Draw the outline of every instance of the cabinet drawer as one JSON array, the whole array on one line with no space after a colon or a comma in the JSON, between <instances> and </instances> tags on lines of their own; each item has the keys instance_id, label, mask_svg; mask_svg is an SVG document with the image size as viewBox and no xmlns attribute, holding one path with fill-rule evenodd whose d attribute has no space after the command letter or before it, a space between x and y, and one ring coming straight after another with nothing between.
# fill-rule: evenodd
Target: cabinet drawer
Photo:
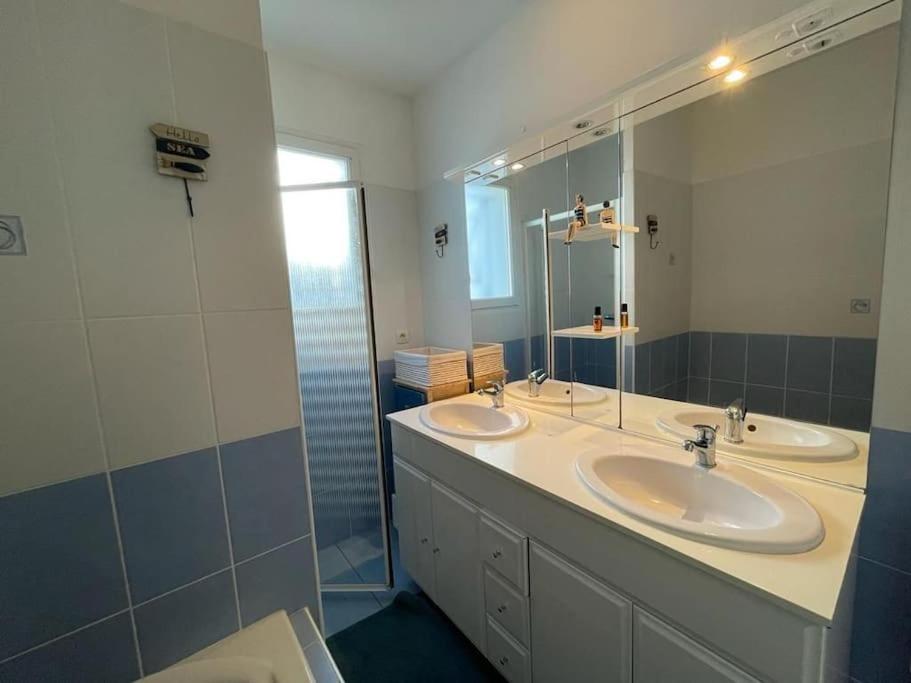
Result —
<instances>
[{"instance_id":1,"label":"cabinet drawer","mask_svg":"<svg viewBox=\"0 0 911 683\"><path fill-rule=\"evenodd\" d=\"M485 513L482 513L480 529L481 555L487 566L492 567L517 587L522 595L528 595L528 583L527 576L528 562L526 537L508 528Z\"/></svg>"},{"instance_id":2,"label":"cabinet drawer","mask_svg":"<svg viewBox=\"0 0 911 683\"><path fill-rule=\"evenodd\" d=\"M510 636L492 619L488 617L487 624L486 650L488 658L506 680L512 683L531 683L530 659L526 650Z\"/></svg>"},{"instance_id":3,"label":"cabinet drawer","mask_svg":"<svg viewBox=\"0 0 911 683\"><path fill-rule=\"evenodd\" d=\"M527 648L529 639L529 612L528 599L519 593L493 571L485 568L484 585L485 609L488 616L494 620L521 644Z\"/></svg>"}]
</instances>

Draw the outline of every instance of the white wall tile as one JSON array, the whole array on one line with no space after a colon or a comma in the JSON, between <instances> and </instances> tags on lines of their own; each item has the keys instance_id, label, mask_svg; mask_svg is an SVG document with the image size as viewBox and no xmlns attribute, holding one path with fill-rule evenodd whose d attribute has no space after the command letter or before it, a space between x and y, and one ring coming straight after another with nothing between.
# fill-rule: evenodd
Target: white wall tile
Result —
<instances>
[{"instance_id":1,"label":"white wall tile","mask_svg":"<svg viewBox=\"0 0 911 683\"><path fill-rule=\"evenodd\" d=\"M189 226L181 181L158 175L154 163L154 139L147 127L157 121L174 122L173 99L163 18L119 3L102 0L61 1L36 0L41 38L71 224L76 247L86 313L89 317L187 312L198 310Z\"/></svg>"},{"instance_id":2,"label":"white wall tile","mask_svg":"<svg viewBox=\"0 0 911 683\"><path fill-rule=\"evenodd\" d=\"M421 290L421 262L420 258L421 240L417 215L417 193L375 185L368 185L366 192L366 208L373 293L374 321L378 359L391 359L395 349L411 348L423 345L423 324ZM403 329L409 332L409 344L399 346L396 342L396 332Z\"/></svg>"},{"instance_id":3,"label":"white wall tile","mask_svg":"<svg viewBox=\"0 0 911 683\"><path fill-rule=\"evenodd\" d=\"M55 157L53 129L37 47L37 29L30 4L14 0L0 0L0 90L3 94L0 118L0 215L18 215L24 219L28 256L4 256L0 262L0 321L77 319L79 315L71 242L67 233L63 196Z\"/></svg>"},{"instance_id":4,"label":"white wall tile","mask_svg":"<svg viewBox=\"0 0 911 683\"><path fill-rule=\"evenodd\" d=\"M203 310L213 311L288 307L289 295L277 182L275 142L264 53L258 50L181 23L167 22L174 77L178 117L184 126L205 131L210 135L212 155L208 161L209 181L193 186L197 214L193 225Z\"/></svg>"},{"instance_id":5,"label":"white wall tile","mask_svg":"<svg viewBox=\"0 0 911 683\"><path fill-rule=\"evenodd\" d=\"M289 310L205 314L205 321L219 441L225 443L300 425L298 389L293 336Z\"/></svg>"},{"instance_id":6,"label":"white wall tile","mask_svg":"<svg viewBox=\"0 0 911 683\"><path fill-rule=\"evenodd\" d=\"M150 461L211 446L215 441L210 392L208 387L201 318L197 315L95 320L89 322L89 335L100 397L102 422L111 466L116 468Z\"/></svg>"},{"instance_id":7,"label":"white wall tile","mask_svg":"<svg viewBox=\"0 0 911 683\"><path fill-rule=\"evenodd\" d=\"M0 326L0 380L3 398L0 420L0 495L101 471L105 468L90 366L84 331L81 322L16 323Z\"/></svg>"}]
</instances>

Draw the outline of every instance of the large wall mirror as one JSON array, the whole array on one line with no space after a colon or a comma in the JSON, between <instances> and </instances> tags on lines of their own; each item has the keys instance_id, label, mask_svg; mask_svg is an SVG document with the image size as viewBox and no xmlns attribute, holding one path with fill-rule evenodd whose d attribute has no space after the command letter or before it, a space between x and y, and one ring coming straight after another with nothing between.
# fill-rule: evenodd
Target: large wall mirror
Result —
<instances>
[{"instance_id":1,"label":"large wall mirror","mask_svg":"<svg viewBox=\"0 0 911 683\"><path fill-rule=\"evenodd\" d=\"M694 436L694 424L718 425L720 452L760 465L855 487L865 487L879 314L897 58L899 3L889 2L868 9L839 6L820 27L798 36L776 25L762 28L732 46L729 63L714 72L708 64L687 64L634 88L571 127L546 132L541 141L564 132L563 141L533 154L521 154L528 140L465 171L473 334L477 354L501 347L508 398L596 424L613 426L677 443Z\"/></svg>"},{"instance_id":2,"label":"large wall mirror","mask_svg":"<svg viewBox=\"0 0 911 683\"><path fill-rule=\"evenodd\" d=\"M653 235L640 235L625 253L624 295L640 333L624 343L623 428L677 441L689 436L695 423L723 425L727 416L746 410L740 443L718 441L720 449L757 462L855 486L866 485L866 435L870 426L882 273L898 38L897 27L867 15L845 22L812 41L789 46L741 68L742 79L707 95L685 92L625 117L622 126L628 149L627 207L638 225L657 229ZM855 453L839 434L862 444Z\"/></svg>"}]
</instances>

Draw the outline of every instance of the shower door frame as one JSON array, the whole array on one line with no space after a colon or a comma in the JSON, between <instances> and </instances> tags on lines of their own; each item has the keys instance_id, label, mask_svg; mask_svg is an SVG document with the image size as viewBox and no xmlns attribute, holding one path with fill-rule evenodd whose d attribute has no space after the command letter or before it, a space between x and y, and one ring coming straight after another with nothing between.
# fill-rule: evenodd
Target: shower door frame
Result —
<instances>
[{"instance_id":1,"label":"shower door frame","mask_svg":"<svg viewBox=\"0 0 911 683\"><path fill-rule=\"evenodd\" d=\"M389 497L385 471L385 454L383 448L381 407L379 400L379 385L369 247L366 214L366 190L363 181L350 180L335 182L280 186L280 192L294 192L345 189L355 190L359 230L362 246L361 271L364 284L364 310L369 349L371 381L371 396L373 405L374 439L377 456L377 482L380 505L380 516L386 583L322 584L318 558L314 558L320 592L350 592L386 590L392 587L393 579L388 506ZM301 420L303 427L304 445L306 450L306 425L303 413L303 398L301 394ZM298 392L301 393L300 380L300 369L295 351ZM312 529L316 541L316 526L314 518ZM315 514L311 498L311 515ZM310 487L309 462L307 474Z\"/></svg>"}]
</instances>

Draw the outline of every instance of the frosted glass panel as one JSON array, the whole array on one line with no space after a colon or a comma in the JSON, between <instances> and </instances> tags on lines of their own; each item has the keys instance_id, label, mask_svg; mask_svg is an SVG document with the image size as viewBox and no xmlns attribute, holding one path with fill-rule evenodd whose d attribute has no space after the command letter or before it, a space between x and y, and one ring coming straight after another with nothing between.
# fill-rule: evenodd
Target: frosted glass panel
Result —
<instances>
[{"instance_id":1,"label":"frosted glass panel","mask_svg":"<svg viewBox=\"0 0 911 683\"><path fill-rule=\"evenodd\" d=\"M349 179L349 160L343 157L317 154L312 152L280 147L278 152L280 186L291 186L323 183L342 182Z\"/></svg>"},{"instance_id":2,"label":"frosted glass panel","mask_svg":"<svg viewBox=\"0 0 911 683\"><path fill-rule=\"evenodd\" d=\"M359 188L349 186L331 189L282 191L296 345L318 549L324 583L386 584L386 551L383 509L385 495L380 488L381 457L377 435L378 411L376 402L374 364L363 265L365 246L361 237ZM349 564L346 571L334 572L340 561Z\"/></svg>"},{"instance_id":3,"label":"frosted glass panel","mask_svg":"<svg viewBox=\"0 0 911 683\"><path fill-rule=\"evenodd\" d=\"M470 295L472 300L498 299L511 297L513 293L513 281L510 236L509 207L509 195L507 187L470 185L466 187L466 209L469 255Z\"/></svg>"}]
</instances>

